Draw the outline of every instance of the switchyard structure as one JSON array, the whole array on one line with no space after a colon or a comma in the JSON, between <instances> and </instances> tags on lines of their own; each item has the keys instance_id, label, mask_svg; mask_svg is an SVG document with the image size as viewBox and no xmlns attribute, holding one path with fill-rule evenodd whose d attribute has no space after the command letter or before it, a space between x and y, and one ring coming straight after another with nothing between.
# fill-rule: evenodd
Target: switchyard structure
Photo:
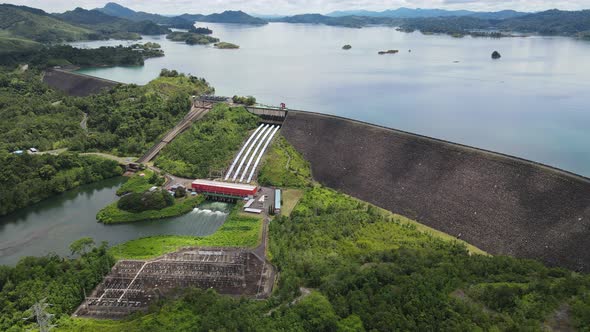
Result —
<instances>
[{"instance_id":1,"label":"switchyard structure","mask_svg":"<svg viewBox=\"0 0 590 332\"><path fill-rule=\"evenodd\" d=\"M110 273L83 302L75 312L74 316L115 319L124 317L134 312L147 310L148 306L161 297L178 294L180 289L191 287L206 289L212 288L222 295L243 296L260 299L270 296L274 282L275 271L273 266L253 251L233 248L188 248L150 260L121 260L112 269Z\"/></svg>"}]
</instances>

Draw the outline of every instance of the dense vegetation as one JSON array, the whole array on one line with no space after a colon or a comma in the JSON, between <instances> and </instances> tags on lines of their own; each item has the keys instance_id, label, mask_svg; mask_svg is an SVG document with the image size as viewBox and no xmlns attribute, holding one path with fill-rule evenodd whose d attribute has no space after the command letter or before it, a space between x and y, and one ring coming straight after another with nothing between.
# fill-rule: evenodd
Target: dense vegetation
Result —
<instances>
[{"instance_id":1,"label":"dense vegetation","mask_svg":"<svg viewBox=\"0 0 590 332\"><path fill-rule=\"evenodd\" d=\"M118 200L117 205L118 209L129 212L136 213L153 210L161 210L170 206L174 205L174 197L165 190L161 189L160 190L148 191L141 193L132 193L125 195Z\"/></svg>"},{"instance_id":2,"label":"dense vegetation","mask_svg":"<svg viewBox=\"0 0 590 332\"><path fill-rule=\"evenodd\" d=\"M189 32L190 32L203 35L210 35L214 32L210 29L205 27L199 27L191 26L190 30L189 28Z\"/></svg>"},{"instance_id":3,"label":"dense vegetation","mask_svg":"<svg viewBox=\"0 0 590 332\"><path fill-rule=\"evenodd\" d=\"M107 151L122 155L140 155L144 153L169 129L173 127L190 109L191 104L190 95L210 94L214 91L205 80L177 73L176 76L162 76L144 86L128 85L119 86L106 93L81 99L76 99L73 103L76 107L88 114L88 128L90 133L76 141L71 147L80 150L95 149Z\"/></svg>"},{"instance_id":4,"label":"dense vegetation","mask_svg":"<svg viewBox=\"0 0 590 332\"><path fill-rule=\"evenodd\" d=\"M357 315L366 330L504 330L541 329L541 325L561 304L578 303L579 307L570 311L572 321L580 328L590 323L584 314L589 308L590 277L562 269L549 269L537 262L506 257L493 257L481 255L469 255L462 245L445 242L417 231L410 225L402 223L396 217L392 218L369 205L364 204L328 189L314 188L305 195L289 218L280 218L270 224L272 258L281 271L281 297L290 291L296 293L300 284L319 289L328 299L334 311L340 319Z\"/></svg>"},{"instance_id":5,"label":"dense vegetation","mask_svg":"<svg viewBox=\"0 0 590 332\"><path fill-rule=\"evenodd\" d=\"M118 65L131 66L139 66L143 65L145 59L164 56L164 52L160 49L150 48L137 44L132 47L125 47L121 46L111 47L101 47L94 49L87 49L77 48L67 45L63 45L44 47L40 49L27 50L20 52L13 52L5 56L0 59L0 65L13 65L22 63L26 63L32 66L43 68L50 66L65 66L69 65L82 66L114 66Z\"/></svg>"},{"instance_id":6,"label":"dense vegetation","mask_svg":"<svg viewBox=\"0 0 590 332\"><path fill-rule=\"evenodd\" d=\"M82 98L67 97L50 89L41 82L37 71L0 71L0 150L11 151L33 147L43 150L62 148L68 148L76 150L98 150L119 152L123 154L138 155L143 153L162 135L190 110L190 96L195 95L213 93L213 89L204 80L191 76L165 71L166 77L161 77L144 86L128 85L117 87L100 95ZM80 125L84 113L88 114L88 134L83 130Z\"/></svg>"},{"instance_id":7,"label":"dense vegetation","mask_svg":"<svg viewBox=\"0 0 590 332\"><path fill-rule=\"evenodd\" d=\"M80 110L62 101L64 98L62 94L50 89L42 83L38 73L31 71L14 71L8 72L0 69L0 151L12 151L20 149L27 149L32 147L42 150L46 150L68 146L74 141L76 137L83 134L80 124L83 115Z\"/></svg>"},{"instance_id":8,"label":"dense vegetation","mask_svg":"<svg viewBox=\"0 0 590 332\"><path fill-rule=\"evenodd\" d=\"M31 317L32 313L29 309L37 302L45 298L50 305L46 311L56 315L56 319L69 316L81 302L85 291L88 295L92 290L102 279L114 263L114 258L108 253L105 243L96 248L90 248L91 243L85 241L72 246L72 253L81 256L75 259L67 259L52 255L37 258L33 257L24 258L14 267L0 266L0 331L26 331L36 319Z\"/></svg>"},{"instance_id":9,"label":"dense vegetation","mask_svg":"<svg viewBox=\"0 0 590 332\"><path fill-rule=\"evenodd\" d=\"M174 31L168 34L166 38L173 41L184 42L189 45L206 45L219 42L219 39L206 35L197 33L189 32Z\"/></svg>"},{"instance_id":10,"label":"dense vegetation","mask_svg":"<svg viewBox=\"0 0 590 332\"><path fill-rule=\"evenodd\" d=\"M123 174L122 170L116 162L92 156L81 156L69 153L64 153L57 156L51 155L31 155L27 154L17 155L0 151L0 215L4 215L15 210L40 201L51 196L74 188L82 184L94 182Z\"/></svg>"},{"instance_id":11,"label":"dense vegetation","mask_svg":"<svg viewBox=\"0 0 590 332\"><path fill-rule=\"evenodd\" d=\"M113 255L119 259L147 259L157 257L176 250L183 247L193 246L224 247L247 247L251 248L257 246L260 241L262 230L262 226L261 219L244 216L239 213L241 206L237 205L228 216L224 223L214 234L204 237L182 236L169 236L163 235L143 238L126 242L122 244L115 246L110 249Z\"/></svg>"},{"instance_id":12,"label":"dense vegetation","mask_svg":"<svg viewBox=\"0 0 590 332\"><path fill-rule=\"evenodd\" d=\"M232 98L232 102L235 104L239 104L249 106L255 105L257 101L255 97L251 96L240 96L234 95Z\"/></svg>"},{"instance_id":13,"label":"dense vegetation","mask_svg":"<svg viewBox=\"0 0 590 332\"><path fill-rule=\"evenodd\" d=\"M258 183L265 186L288 187L292 187L299 188L307 186L311 184L311 173L310 164L303 158L301 154L297 151L287 142L283 136L279 136L274 142L266 156L264 158L258 176Z\"/></svg>"},{"instance_id":14,"label":"dense vegetation","mask_svg":"<svg viewBox=\"0 0 590 332\"><path fill-rule=\"evenodd\" d=\"M225 104L217 104L211 111L189 129L180 135L162 150L155 162L158 167L172 174L188 178L201 178L209 176L210 172L220 172L226 168L244 140L252 129L256 127L258 117L248 112L243 107L231 108Z\"/></svg>"},{"instance_id":15,"label":"dense vegetation","mask_svg":"<svg viewBox=\"0 0 590 332\"><path fill-rule=\"evenodd\" d=\"M202 197L190 197L175 199L166 191L161 191L161 194L157 193L156 194L148 193L142 194L134 193L124 196L117 202L111 204L100 210L97 214L97 220L105 224L111 224L126 223L149 220L154 220L168 218L186 214L193 210L196 206L202 202ZM156 206L142 204L145 197L155 197L160 195L163 201L167 195L174 203L165 207L162 206L171 201L166 201L158 207L162 207L161 209L154 209ZM119 207L121 200L126 200L124 207L131 207L146 210L140 211L127 211ZM155 202L151 198L150 203ZM129 201L126 197L130 197Z\"/></svg>"}]
</instances>

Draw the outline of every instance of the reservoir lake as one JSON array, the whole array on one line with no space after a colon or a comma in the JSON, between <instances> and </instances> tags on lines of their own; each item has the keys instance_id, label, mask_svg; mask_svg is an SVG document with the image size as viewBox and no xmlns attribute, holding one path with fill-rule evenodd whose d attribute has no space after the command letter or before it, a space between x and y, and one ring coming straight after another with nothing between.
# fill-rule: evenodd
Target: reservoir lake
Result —
<instances>
[{"instance_id":1,"label":"reservoir lake","mask_svg":"<svg viewBox=\"0 0 590 332\"><path fill-rule=\"evenodd\" d=\"M516 156L550 165L590 177L590 104L587 94L590 88L590 42L573 38L532 36L495 39L404 33L389 27L368 27L361 29L300 24L272 23L265 26L249 26L230 24L196 23L213 29L213 37L240 45L239 50L222 50L209 46L193 46L166 40L165 36L145 36L142 42L153 41L161 44L167 56L148 60L143 67L86 68L79 72L127 83L145 84L156 77L162 68L174 69L207 79L216 89L218 95L254 95L261 103L275 105L284 102L289 108L337 115ZM134 43L117 41L76 42L76 46L93 47ZM376 55L379 50L399 49L396 55ZM491 60L493 50L501 52L502 59ZM344 44L353 45L350 51L341 50Z\"/></svg>"}]
</instances>

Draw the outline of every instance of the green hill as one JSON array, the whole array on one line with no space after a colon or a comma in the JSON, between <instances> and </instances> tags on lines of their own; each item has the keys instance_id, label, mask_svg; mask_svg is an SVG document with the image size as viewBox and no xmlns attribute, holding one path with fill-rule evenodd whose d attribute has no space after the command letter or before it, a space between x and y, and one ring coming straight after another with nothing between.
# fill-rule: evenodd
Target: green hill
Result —
<instances>
[{"instance_id":1,"label":"green hill","mask_svg":"<svg viewBox=\"0 0 590 332\"><path fill-rule=\"evenodd\" d=\"M138 22L143 21L150 21L160 25L164 25L168 27L183 29L189 29L192 25L193 20L187 20L178 16L174 17L170 17L157 14L148 13L139 11L135 11L129 8L111 2L106 4L103 8L97 8L96 10L110 16L116 17Z\"/></svg>"},{"instance_id":2,"label":"green hill","mask_svg":"<svg viewBox=\"0 0 590 332\"><path fill-rule=\"evenodd\" d=\"M62 14L55 14L56 17L66 22L94 30L102 36L109 37L113 34L118 33L134 33L148 35L154 35L165 34L169 32L168 28L159 25L151 21L133 21L126 19L108 15L98 10L87 10L80 8L76 8L75 10L66 12Z\"/></svg>"},{"instance_id":3,"label":"green hill","mask_svg":"<svg viewBox=\"0 0 590 332\"><path fill-rule=\"evenodd\" d=\"M10 53L23 52L34 51L39 49L43 47L43 45L37 42L25 39L14 38L0 37L0 55Z\"/></svg>"},{"instance_id":4,"label":"green hill","mask_svg":"<svg viewBox=\"0 0 590 332\"><path fill-rule=\"evenodd\" d=\"M202 22L221 23L231 23L244 24L263 25L268 23L264 20L259 18L253 17L241 11L224 11L223 13L207 15L198 20Z\"/></svg>"},{"instance_id":5,"label":"green hill","mask_svg":"<svg viewBox=\"0 0 590 332\"><path fill-rule=\"evenodd\" d=\"M87 38L91 35L92 31L82 27L78 27L55 18L41 10L23 6L16 6L3 3L0 7L0 32L6 36L17 38L23 38L45 43L50 42L75 41Z\"/></svg>"}]
</instances>

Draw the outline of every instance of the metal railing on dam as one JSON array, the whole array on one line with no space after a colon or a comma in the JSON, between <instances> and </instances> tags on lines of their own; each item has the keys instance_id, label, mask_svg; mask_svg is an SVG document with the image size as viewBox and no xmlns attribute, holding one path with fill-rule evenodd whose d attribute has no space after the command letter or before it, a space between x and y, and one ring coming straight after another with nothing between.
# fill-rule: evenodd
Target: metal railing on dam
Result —
<instances>
[{"instance_id":1,"label":"metal railing on dam","mask_svg":"<svg viewBox=\"0 0 590 332\"><path fill-rule=\"evenodd\" d=\"M590 179L537 163L514 157L334 116L304 112L289 111L281 131L283 135L311 164L313 177L323 184L396 213L403 215L468 242L490 253L537 259L551 266L559 266L581 271L590 271L590 252L587 248L587 240L590 236Z\"/></svg>"}]
</instances>

